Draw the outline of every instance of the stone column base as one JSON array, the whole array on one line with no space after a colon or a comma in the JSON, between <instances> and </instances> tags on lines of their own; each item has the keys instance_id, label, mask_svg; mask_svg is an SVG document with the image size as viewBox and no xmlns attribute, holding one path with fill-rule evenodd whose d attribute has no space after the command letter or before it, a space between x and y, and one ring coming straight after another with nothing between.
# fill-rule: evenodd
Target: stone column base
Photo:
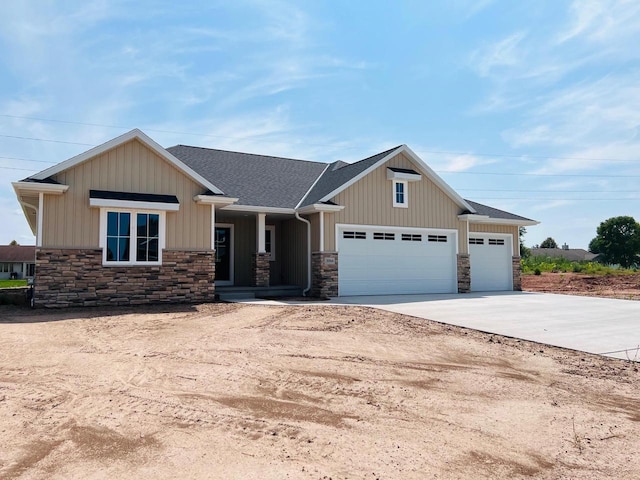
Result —
<instances>
[{"instance_id":1,"label":"stone column base","mask_svg":"<svg viewBox=\"0 0 640 480\"><path fill-rule=\"evenodd\" d=\"M270 253L254 253L252 256L252 286L257 287L270 287Z\"/></svg>"},{"instance_id":2,"label":"stone column base","mask_svg":"<svg viewBox=\"0 0 640 480\"><path fill-rule=\"evenodd\" d=\"M522 291L521 274L521 256L513 256L512 259L513 281L513 291Z\"/></svg>"},{"instance_id":3,"label":"stone column base","mask_svg":"<svg viewBox=\"0 0 640 480\"><path fill-rule=\"evenodd\" d=\"M468 293L471 291L470 266L470 258L469 254L457 254L457 269L458 289L458 293Z\"/></svg>"},{"instance_id":4,"label":"stone column base","mask_svg":"<svg viewBox=\"0 0 640 480\"><path fill-rule=\"evenodd\" d=\"M338 296L338 252L312 252L312 277L311 296L318 297L333 297Z\"/></svg>"}]
</instances>

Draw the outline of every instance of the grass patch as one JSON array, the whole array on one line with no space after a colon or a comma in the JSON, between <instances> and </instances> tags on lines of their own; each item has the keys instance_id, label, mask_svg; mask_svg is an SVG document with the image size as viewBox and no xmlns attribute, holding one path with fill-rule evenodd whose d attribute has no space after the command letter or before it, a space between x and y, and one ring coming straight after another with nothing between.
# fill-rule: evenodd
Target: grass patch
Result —
<instances>
[{"instance_id":1,"label":"grass patch","mask_svg":"<svg viewBox=\"0 0 640 480\"><path fill-rule=\"evenodd\" d=\"M629 274L637 272L635 269L625 269L601 264L597 262L581 261L572 261L562 258L543 256L530 256L521 260L523 274L534 274L538 275L543 272L558 273L580 273L592 275Z\"/></svg>"},{"instance_id":2,"label":"grass patch","mask_svg":"<svg viewBox=\"0 0 640 480\"><path fill-rule=\"evenodd\" d=\"M0 280L0 289L3 288L24 287L28 286L27 285L27 280L26 279L22 280Z\"/></svg>"}]
</instances>

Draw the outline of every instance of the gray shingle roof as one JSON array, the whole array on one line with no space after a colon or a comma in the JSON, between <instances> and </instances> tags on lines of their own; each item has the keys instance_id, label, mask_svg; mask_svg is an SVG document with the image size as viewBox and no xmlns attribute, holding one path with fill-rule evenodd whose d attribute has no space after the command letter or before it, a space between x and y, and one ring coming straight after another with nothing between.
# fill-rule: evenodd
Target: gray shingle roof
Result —
<instances>
[{"instance_id":1,"label":"gray shingle roof","mask_svg":"<svg viewBox=\"0 0 640 480\"><path fill-rule=\"evenodd\" d=\"M343 162L336 168L336 164L332 164L325 172L302 202L300 206L307 206L318 202L325 196L341 186L373 165L393 151L399 148L399 146L393 148L362 160L352 164L346 164Z\"/></svg>"},{"instance_id":2,"label":"gray shingle roof","mask_svg":"<svg viewBox=\"0 0 640 480\"><path fill-rule=\"evenodd\" d=\"M465 200L470 206L476 210L476 214L489 216L491 218L509 220L521 220L529 222L533 220L520 216L501 210L465 199Z\"/></svg>"},{"instance_id":3,"label":"gray shingle roof","mask_svg":"<svg viewBox=\"0 0 640 480\"><path fill-rule=\"evenodd\" d=\"M354 178L400 147L398 146L351 164L339 160L327 166L327 163L235 152L182 145L166 148L172 154L196 172L222 190L226 196L239 198L238 204L282 208L295 208L298 204L302 207L317 203L324 197ZM472 201L466 200L480 215L485 215L497 219L531 221L532 220Z\"/></svg>"},{"instance_id":4,"label":"gray shingle roof","mask_svg":"<svg viewBox=\"0 0 640 480\"><path fill-rule=\"evenodd\" d=\"M166 149L173 155L223 191L225 195L238 198L238 204L284 208L295 208L305 194L326 167L326 163L218 150L205 148L178 145Z\"/></svg>"}]
</instances>

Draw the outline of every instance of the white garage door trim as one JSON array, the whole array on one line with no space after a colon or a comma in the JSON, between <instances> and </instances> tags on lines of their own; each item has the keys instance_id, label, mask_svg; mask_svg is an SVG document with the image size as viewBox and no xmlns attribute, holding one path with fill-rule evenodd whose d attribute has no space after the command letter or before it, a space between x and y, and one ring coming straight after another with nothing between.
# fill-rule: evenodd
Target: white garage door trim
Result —
<instances>
[{"instance_id":1,"label":"white garage door trim","mask_svg":"<svg viewBox=\"0 0 640 480\"><path fill-rule=\"evenodd\" d=\"M504 234L480 232L469 232L468 237L469 244L471 291L477 292L488 291L508 291L513 290L513 272L512 267L513 247L513 236L509 234ZM492 245L489 243L490 239L504 240L504 246L500 245ZM481 245L477 245L469 243L475 238L481 238L485 242ZM504 257L493 257L487 254L492 253L498 254L500 252L504 252ZM473 250L480 251L475 256Z\"/></svg>"},{"instance_id":2,"label":"white garage door trim","mask_svg":"<svg viewBox=\"0 0 640 480\"><path fill-rule=\"evenodd\" d=\"M457 293L457 269L458 235L457 229L445 229L352 224L336 224L335 234L336 248L339 256L338 265L338 292L340 296L415 293ZM368 275L354 273L350 268L358 269L357 260L350 256L346 256L343 235L344 231L366 232L366 239L362 239L364 247L377 247L371 254L372 262L376 262L374 267L384 271L398 273L395 277L389 276L381 279ZM373 233L397 234L392 243L388 240L375 240L386 243L374 244ZM410 242L401 238L403 234L421 235L420 241ZM402 247L389 251L392 255L382 255L385 246L399 246L398 242L403 242ZM446 242L428 241L429 236L447 236ZM417 248L426 248L422 252ZM412 270L413 266L419 267Z\"/></svg>"}]
</instances>

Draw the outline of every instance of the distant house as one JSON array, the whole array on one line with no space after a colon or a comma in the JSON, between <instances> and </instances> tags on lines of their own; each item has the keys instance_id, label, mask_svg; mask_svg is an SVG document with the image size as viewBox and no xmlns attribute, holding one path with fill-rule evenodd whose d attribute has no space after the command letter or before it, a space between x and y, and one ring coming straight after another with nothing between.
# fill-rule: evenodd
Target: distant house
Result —
<instances>
[{"instance_id":1,"label":"distant house","mask_svg":"<svg viewBox=\"0 0 640 480\"><path fill-rule=\"evenodd\" d=\"M575 249L570 249L566 243L560 248L531 248L531 256L544 256L554 258L563 258L572 261L595 261L599 255L587 251L587 250L579 248Z\"/></svg>"},{"instance_id":2,"label":"distant house","mask_svg":"<svg viewBox=\"0 0 640 480\"><path fill-rule=\"evenodd\" d=\"M35 252L35 246L4 245L0 247L0 279L9 279L13 278L18 279L30 278L34 276L35 262L36 253Z\"/></svg>"}]
</instances>

